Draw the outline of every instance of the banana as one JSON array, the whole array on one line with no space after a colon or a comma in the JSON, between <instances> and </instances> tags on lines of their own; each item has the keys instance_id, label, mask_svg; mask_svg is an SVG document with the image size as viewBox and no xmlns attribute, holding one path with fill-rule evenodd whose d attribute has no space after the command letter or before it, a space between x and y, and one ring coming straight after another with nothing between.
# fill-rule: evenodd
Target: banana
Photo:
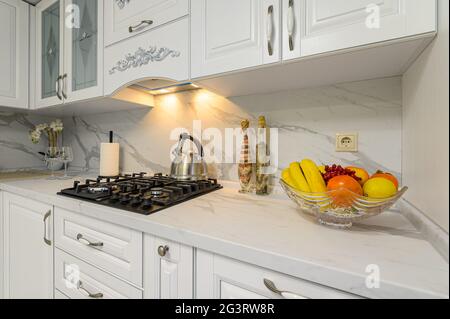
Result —
<instances>
[{"instance_id":1,"label":"banana","mask_svg":"<svg viewBox=\"0 0 450 319\"><path fill-rule=\"evenodd\" d=\"M310 193L311 189L303 173L299 163L298 162L294 162L290 164L289 171L291 177L294 181L296 185L296 188L303 192L307 192Z\"/></svg>"},{"instance_id":2,"label":"banana","mask_svg":"<svg viewBox=\"0 0 450 319\"><path fill-rule=\"evenodd\" d=\"M288 185L297 189L297 186L295 182L292 178L289 171L289 168L283 170L281 176L283 181L287 183Z\"/></svg>"},{"instance_id":3,"label":"banana","mask_svg":"<svg viewBox=\"0 0 450 319\"><path fill-rule=\"evenodd\" d=\"M307 182L311 190L311 192L316 193L323 193L327 191L327 188L324 180L317 166L313 161L308 159L304 159L300 164L300 166L303 172Z\"/></svg>"}]
</instances>

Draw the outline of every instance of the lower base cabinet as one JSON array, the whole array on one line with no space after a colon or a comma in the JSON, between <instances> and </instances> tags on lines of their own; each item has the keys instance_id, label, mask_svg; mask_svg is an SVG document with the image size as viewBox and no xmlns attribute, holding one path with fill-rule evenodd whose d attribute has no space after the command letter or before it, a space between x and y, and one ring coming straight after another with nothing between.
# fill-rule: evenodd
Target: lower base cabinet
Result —
<instances>
[{"instance_id":1,"label":"lower base cabinet","mask_svg":"<svg viewBox=\"0 0 450 319\"><path fill-rule=\"evenodd\" d=\"M55 249L55 288L71 299L142 299L142 290L122 281L121 280L58 249Z\"/></svg>"},{"instance_id":2,"label":"lower base cabinet","mask_svg":"<svg viewBox=\"0 0 450 319\"><path fill-rule=\"evenodd\" d=\"M144 299L192 299L194 296L193 290L194 284L193 276L194 272L194 255L192 247L183 245L178 243L148 235L144 235Z\"/></svg>"},{"instance_id":3,"label":"lower base cabinet","mask_svg":"<svg viewBox=\"0 0 450 319\"><path fill-rule=\"evenodd\" d=\"M2 274L0 282L3 286L0 297L19 299L27 298L40 299L181 299L256 299L275 298L298 299L313 299L359 298L358 296L243 262L204 251L182 244L95 219L5 192L0 192L0 228L1 232L0 267ZM52 227L55 221L55 237Z\"/></svg>"},{"instance_id":4,"label":"lower base cabinet","mask_svg":"<svg viewBox=\"0 0 450 319\"><path fill-rule=\"evenodd\" d=\"M3 227L2 238L4 243L3 290L3 297L9 299L49 299L53 298L53 254L52 231L52 215L53 211L52 206L41 203L8 193L3 193L2 207L3 219Z\"/></svg>"},{"instance_id":5,"label":"lower base cabinet","mask_svg":"<svg viewBox=\"0 0 450 319\"><path fill-rule=\"evenodd\" d=\"M349 299L358 298L357 296L297 278L296 278L232 259L220 256L204 251L198 250L196 262L196 298L203 299L263 299L267 298L302 299Z\"/></svg>"},{"instance_id":6,"label":"lower base cabinet","mask_svg":"<svg viewBox=\"0 0 450 319\"><path fill-rule=\"evenodd\" d=\"M61 292L59 290L55 289L54 294L54 299L59 300L65 300L70 299L69 297L65 295Z\"/></svg>"}]
</instances>

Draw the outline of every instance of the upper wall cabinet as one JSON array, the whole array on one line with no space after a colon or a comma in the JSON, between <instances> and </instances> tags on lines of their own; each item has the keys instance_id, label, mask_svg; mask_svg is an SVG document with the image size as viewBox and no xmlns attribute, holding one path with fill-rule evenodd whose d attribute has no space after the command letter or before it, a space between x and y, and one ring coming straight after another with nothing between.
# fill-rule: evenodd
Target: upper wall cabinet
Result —
<instances>
[{"instance_id":1,"label":"upper wall cabinet","mask_svg":"<svg viewBox=\"0 0 450 319\"><path fill-rule=\"evenodd\" d=\"M191 50L192 74L193 78L258 66L263 64L276 62L280 60L280 5L279 0L225 0L191 0Z\"/></svg>"},{"instance_id":2,"label":"upper wall cabinet","mask_svg":"<svg viewBox=\"0 0 450 319\"><path fill-rule=\"evenodd\" d=\"M36 107L38 108L73 102L103 96L103 0L43 0L36 7L36 97Z\"/></svg>"},{"instance_id":3,"label":"upper wall cabinet","mask_svg":"<svg viewBox=\"0 0 450 319\"><path fill-rule=\"evenodd\" d=\"M0 106L14 107L19 108L28 108L28 101L29 57L28 53L29 43L29 5L20 0L0 0L0 19L2 27L0 29L0 42L2 46L0 53Z\"/></svg>"},{"instance_id":4,"label":"upper wall cabinet","mask_svg":"<svg viewBox=\"0 0 450 319\"><path fill-rule=\"evenodd\" d=\"M36 107L44 107L63 103L61 84L61 77L63 73L63 21L64 16L63 5L60 0L44 0L39 3L36 8L36 21L37 25L36 32L36 98Z\"/></svg>"},{"instance_id":5,"label":"upper wall cabinet","mask_svg":"<svg viewBox=\"0 0 450 319\"><path fill-rule=\"evenodd\" d=\"M189 14L189 1L183 0L105 0L105 46L107 46L151 29Z\"/></svg>"},{"instance_id":6,"label":"upper wall cabinet","mask_svg":"<svg viewBox=\"0 0 450 319\"><path fill-rule=\"evenodd\" d=\"M153 30L149 30L129 39L120 42L105 48L104 53L105 60L104 67L105 95L112 95L119 89L135 82L149 78L155 79L160 78L181 81L189 80L189 19L185 17L174 22Z\"/></svg>"},{"instance_id":7,"label":"upper wall cabinet","mask_svg":"<svg viewBox=\"0 0 450 319\"><path fill-rule=\"evenodd\" d=\"M395 39L436 31L436 2L432 0L327 0L283 0L283 59L294 58L360 46Z\"/></svg>"}]
</instances>

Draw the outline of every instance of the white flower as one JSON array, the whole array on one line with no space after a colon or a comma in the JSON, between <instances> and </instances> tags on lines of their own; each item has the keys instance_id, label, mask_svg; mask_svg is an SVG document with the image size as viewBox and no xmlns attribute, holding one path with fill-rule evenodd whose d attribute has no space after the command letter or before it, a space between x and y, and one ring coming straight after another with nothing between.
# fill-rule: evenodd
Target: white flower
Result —
<instances>
[{"instance_id":1,"label":"white flower","mask_svg":"<svg viewBox=\"0 0 450 319\"><path fill-rule=\"evenodd\" d=\"M49 128L48 124L44 123L42 124L40 124L36 126L35 130L39 132L42 132Z\"/></svg>"},{"instance_id":2,"label":"white flower","mask_svg":"<svg viewBox=\"0 0 450 319\"><path fill-rule=\"evenodd\" d=\"M40 141L41 135L41 131L36 129L30 132L30 138L33 144L38 144Z\"/></svg>"},{"instance_id":3,"label":"white flower","mask_svg":"<svg viewBox=\"0 0 450 319\"><path fill-rule=\"evenodd\" d=\"M58 133L62 132L64 128L63 123L60 119L58 119L54 121L50 124L50 128L55 132Z\"/></svg>"}]
</instances>

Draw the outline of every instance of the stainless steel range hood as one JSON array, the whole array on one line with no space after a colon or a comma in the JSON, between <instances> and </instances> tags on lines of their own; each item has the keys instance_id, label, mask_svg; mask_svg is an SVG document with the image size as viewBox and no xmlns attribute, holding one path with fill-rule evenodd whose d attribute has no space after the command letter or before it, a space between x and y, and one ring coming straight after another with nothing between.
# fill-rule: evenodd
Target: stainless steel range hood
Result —
<instances>
[{"instance_id":1,"label":"stainless steel range hood","mask_svg":"<svg viewBox=\"0 0 450 319\"><path fill-rule=\"evenodd\" d=\"M128 88L130 88L147 93L153 95L159 95L175 93L199 89L199 86L191 82L185 82L179 83L167 80L153 79L149 79L151 80L147 80L133 84Z\"/></svg>"}]
</instances>

